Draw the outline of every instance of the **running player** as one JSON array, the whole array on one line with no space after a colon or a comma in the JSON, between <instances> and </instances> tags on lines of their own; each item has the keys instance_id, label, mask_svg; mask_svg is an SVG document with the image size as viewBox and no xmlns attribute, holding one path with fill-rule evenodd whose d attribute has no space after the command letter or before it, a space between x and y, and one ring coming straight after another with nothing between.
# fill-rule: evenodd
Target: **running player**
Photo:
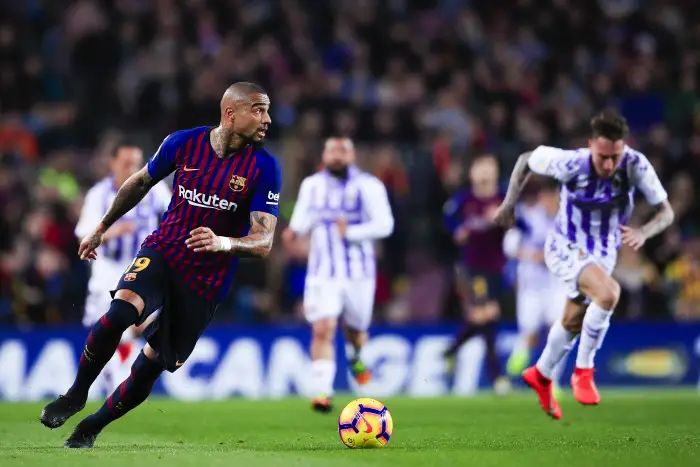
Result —
<instances>
[{"instance_id":1,"label":"running player","mask_svg":"<svg viewBox=\"0 0 700 467\"><path fill-rule=\"evenodd\" d=\"M349 360L350 370L358 383L366 384L372 376L361 360L361 350L368 338L368 330L372 317L376 284L376 262L373 241L388 237L393 231L394 221L385 187L377 178L358 169L355 164L355 153L352 141L348 138L330 138L326 142L323 154L324 170L304 179L289 227L284 233L284 242L289 247L299 237L310 236L310 248L303 306L305 315L312 327L310 388L313 392L312 409L321 412L330 412L332 408L331 399L336 371L336 359L334 353L334 340L339 318L343 317L345 336L353 348Z\"/></svg>"},{"instance_id":2,"label":"running player","mask_svg":"<svg viewBox=\"0 0 700 467\"><path fill-rule=\"evenodd\" d=\"M496 347L497 324L500 317L500 309L498 298L503 289L503 270L506 262L502 247L504 230L493 222L493 215L503 198L498 183L499 171L497 159L491 154L480 156L474 159L469 170L470 188L454 195L443 207L444 221L447 228L452 234L455 242L461 249L461 257L456 269L456 283L465 304L466 316L464 326L444 354L448 370L453 370L458 351L465 342L475 336L483 336L486 346L486 363L487 371L496 391L500 393L508 392L510 385L509 379L502 375Z\"/></svg>"},{"instance_id":3,"label":"running player","mask_svg":"<svg viewBox=\"0 0 700 467\"><path fill-rule=\"evenodd\" d=\"M610 276L616 262L618 248L624 244L636 250L643 246L646 239L659 233L671 224L674 216L665 191L647 157L624 144L629 131L626 120L614 110L606 110L591 120L592 132L588 148L572 150L541 146L520 156L512 174L507 194L494 219L501 225L512 225L518 195L532 172L552 177L562 182L560 208L554 231L548 235L545 247L545 262L552 273L566 283L568 298L562 320L557 321L550 330L545 348L535 366L528 368L523 374L525 381L537 394L543 410L554 419L562 418L561 409L552 394L552 371L570 349L577 335L583 330L579 344L575 371L571 379L574 395L579 403L595 406L601 400L593 379L595 353L601 346L620 294L620 285ZM639 228L626 225L633 208L633 194L637 187L650 204L657 207L657 212L649 222Z\"/></svg>"},{"instance_id":4,"label":"running player","mask_svg":"<svg viewBox=\"0 0 700 467\"><path fill-rule=\"evenodd\" d=\"M218 127L203 127L175 132L166 138L148 164L124 183L100 223L81 243L78 253L82 259L95 259L106 231L139 203L158 182L174 172L172 199L160 225L143 243L141 249L119 281L108 311L90 330L74 383L64 396L60 396L45 407L41 415L41 423L55 429L84 407L89 388L115 351L124 331L131 326L142 322L159 307L161 312L143 333L147 343L131 369L131 374L107 400L98 411L79 422L64 445L69 448L91 448L98 435L107 425L137 406L147 398L156 380L164 370L174 372L185 362L231 286L238 257L264 258L271 249L277 218L281 177L279 162L260 146L271 121L269 115L270 100L260 86L240 81L226 90L221 101L221 119Z\"/></svg>"},{"instance_id":5,"label":"running player","mask_svg":"<svg viewBox=\"0 0 700 467\"><path fill-rule=\"evenodd\" d=\"M145 196L143 201L105 232L102 244L98 250L99 258L92 264L84 315L83 324L88 328L92 327L110 306L111 299L110 292L137 253L143 240L158 227L161 217L168 207L171 194L165 183L159 183ZM89 234L112 203L119 189L125 181L143 166L143 153L137 146L122 143L115 146L110 162L110 175L97 183L86 194L80 217L75 229L76 236L81 239ZM123 379L123 363L130 351L135 329L130 328L123 334L119 347L91 388L91 397L101 394L105 391L110 394Z\"/></svg>"},{"instance_id":6,"label":"running player","mask_svg":"<svg viewBox=\"0 0 700 467\"><path fill-rule=\"evenodd\" d=\"M557 319L561 318L567 295L565 285L547 269L544 260L544 247L547 235L554 227L555 218L559 208L559 187L555 180L546 179L534 197L535 203L521 202L516 209L517 220L515 226L507 232L504 241L504 250L508 256L517 259L517 288L516 310L519 334L516 344L507 364L507 371L510 376L520 375L530 362L531 352L539 345L540 333L544 327L550 328ZM564 362L563 358L555 369L552 376L553 385L557 386Z\"/></svg>"}]
</instances>

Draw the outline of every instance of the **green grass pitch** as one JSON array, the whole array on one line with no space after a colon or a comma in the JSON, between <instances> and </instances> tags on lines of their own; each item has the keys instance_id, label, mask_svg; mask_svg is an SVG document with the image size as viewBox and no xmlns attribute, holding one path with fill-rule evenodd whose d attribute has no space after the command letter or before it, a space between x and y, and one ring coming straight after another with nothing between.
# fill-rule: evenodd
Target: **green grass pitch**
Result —
<instances>
[{"instance_id":1,"label":"green grass pitch","mask_svg":"<svg viewBox=\"0 0 700 467\"><path fill-rule=\"evenodd\" d=\"M311 413L306 400L250 401L237 399L215 402L190 403L154 398L108 427L98 439L94 450L75 451L62 449L62 443L81 416L76 416L60 429L51 431L39 424L38 417L43 404L0 404L0 466L78 467L83 466L247 466L401 466L497 466L636 467L700 465L700 394L691 391L617 392L603 390L603 404L597 407L581 407L569 395L563 398L564 419L558 422L549 420L538 408L533 394L517 394L501 398L489 395L470 398L415 399L396 397L383 400L393 415L395 427L389 447L379 450L350 450L343 446L337 434L336 416ZM82 414L87 414L98 406L92 403ZM347 397L335 397L338 404L348 401Z\"/></svg>"}]
</instances>

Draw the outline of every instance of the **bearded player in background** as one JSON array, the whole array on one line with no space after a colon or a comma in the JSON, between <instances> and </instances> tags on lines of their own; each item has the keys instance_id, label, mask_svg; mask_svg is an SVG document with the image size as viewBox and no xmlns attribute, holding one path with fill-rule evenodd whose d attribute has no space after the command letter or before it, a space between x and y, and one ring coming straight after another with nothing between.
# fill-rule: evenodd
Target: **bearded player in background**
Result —
<instances>
[{"instance_id":1,"label":"bearded player in background","mask_svg":"<svg viewBox=\"0 0 700 467\"><path fill-rule=\"evenodd\" d=\"M303 306L305 317L312 327L310 388L313 393L312 409L325 413L332 411L331 397L337 368L334 344L338 322L341 317L347 341L351 347L349 351L349 365L351 373L359 384L366 384L372 375L362 362L361 351L368 338L368 331L372 318L376 285L376 261L374 241L388 237L393 232L394 220L385 187L377 178L360 170L355 164L355 150L350 138L328 138L323 153L323 170L306 178L302 183L289 228L284 232L283 240L288 250L293 250L295 241L309 236L309 254Z\"/></svg>"}]
</instances>

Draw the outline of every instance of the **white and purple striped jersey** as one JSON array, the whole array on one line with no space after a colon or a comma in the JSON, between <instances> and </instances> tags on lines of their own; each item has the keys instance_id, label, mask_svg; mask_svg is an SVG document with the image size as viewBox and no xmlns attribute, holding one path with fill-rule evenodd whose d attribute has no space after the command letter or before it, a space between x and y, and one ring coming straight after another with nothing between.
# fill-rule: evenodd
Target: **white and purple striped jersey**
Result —
<instances>
[{"instance_id":1,"label":"white and purple striped jersey","mask_svg":"<svg viewBox=\"0 0 700 467\"><path fill-rule=\"evenodd\" d=\"M104 241L97 251L98 257L92 264L88 289L89 293L104 293L116 287L121 275L134 259L144 239L158 227L163 213L167 210L171 197L171 193L164 181L153 187L139 204L116 222L133 222L136 226L135 232ZM112 177L107 177L94 185L86 194L80 217L75 229L75 235L80 239L91 233L98 224L108 209L117 194L117 190Z\"/></svg>"},{"instance_id":2,"label":"white and purple striped jersey","mask_svg":"<svg viewBox=\"0 0 700 467\"><path fill-rule=\"evenodd\" d=\"M516 209L516 225L507 232L504 238L504 252L510 257L517 257L518 253L526 251L532 255L543 254L548 233L554 229L555 217L549 215L546 209L540 204L531 205L519 204ZM539 262L520 258L517 265L517 282L519 289L540 289L549 283L551 274L543 260Z\"/></svg>"},{"instance_id":3,"label":"white and purple striped jersey","mask_svg":"<svg viewBox=\"0 0 700 467\"><path fill-rule=\"evenodd\" d=\"M599 178L594 170L589 149L567 150L546 146L539 146L531 155L529 162L530 169L539 174L552 177L563 183L560 192L560 208L555 223L555 231L572 243L581 247L594 256L603 257L616 253L621 244L619 227L627 222L633 210L635 189L639 189L651 205L657 205L667 199L667 194L650 162L643 154L626 146L620 163L614 175L608 179Z\"/></svg>"},{"instance_id":4,"label":"white and purple striped jersey","mask_svg":"<svg viewBox=\"0 0 700 467\"><path fill-rule=\"evenodd\" d=\"M385 187L379 179L351 165L346 180L338 179L325 170L308 177L302 182L299 194L290 223L290 228L298 235L310 237L307 277L313 277L345 279L360 279L376 276L376 260L373 241L387 237L393 232L394 220ZM335 222L340 218L346 218L348 225L346 237L342 238Z\"/></svg>"}]
</instances>

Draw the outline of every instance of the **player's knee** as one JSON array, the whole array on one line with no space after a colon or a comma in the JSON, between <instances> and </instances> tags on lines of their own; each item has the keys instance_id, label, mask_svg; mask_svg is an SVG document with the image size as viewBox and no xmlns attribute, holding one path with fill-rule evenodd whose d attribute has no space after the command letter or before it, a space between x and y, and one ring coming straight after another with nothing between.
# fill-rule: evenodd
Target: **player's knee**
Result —
<instances>
[{"instance_id":1,"label":"player's knee","mask_svg":"<svg viewBox=\"0 0 700 467\"><path fill-rule=\"evenodd\" d=\"M142 314L145 307L145 303L143 299L136 293L130 290L126 289L120 289L114 294L114 299L118 299L127 302L135 307L139 315Z\"/></svg>"},{"instance_id":2,"label":"player's knee","mask_svg":"<svg viewBox=\"0 0 700 467\"><path fill-rule=\"evenodd\" d=\"M599 285L600 286L594 299L595 303L602 308L608 310L613 310L619 301L621 290L620 286L617 281L609 277Z\"/></svg>"},{"instance_id":3,"label":"player's knee","mask_svg":"<svg viewBox=\"0 0 700 467\"><path fill-rule=\"evenodd\" d=\"M317 321L313 323L312 328L313 336L315 340L325 341L329 342L333 340L335 335L337 324L335 319L323 319Z\"/></svg>"},{"instance_id":4,"label":"player's knee","mask_svg":"<svg viewBox=\"0 0 700 467\"><path fill-rule=\"evenodd\" d=\"M112 301L109 309L98 322L102 326L108 329L113 329L118 330L123 333L125 331L138 320L140 314L137 308L130 302L115 297Z\"/></svg>"},{"instance_id":5,"label":"player's knee","mask_svg":"<svg viewBox=\"0 0 700 467\"><path fill-rule=\"evenodd\" d=\"M157 361L157 354L155 350L150 346L147 342L143 348L143 352L146 357L147 358L152 361Z\"/></svg>"}]
</instances>

